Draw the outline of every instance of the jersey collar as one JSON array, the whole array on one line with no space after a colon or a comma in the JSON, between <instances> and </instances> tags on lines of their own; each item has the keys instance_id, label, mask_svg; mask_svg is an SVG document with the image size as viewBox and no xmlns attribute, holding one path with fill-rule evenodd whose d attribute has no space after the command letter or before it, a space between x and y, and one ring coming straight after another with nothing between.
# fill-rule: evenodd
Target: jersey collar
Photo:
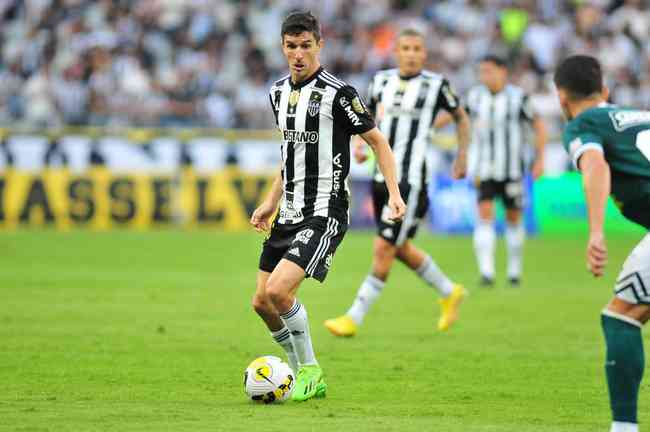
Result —
<instances>
[{"instance_id":1,"label":"jersey collar","mask_svg":"<svg viewBox=\"0 0 650 432\"><path fill-rule=\"evenodd\" d=\"M309 77L302 81L296 84L294 84L290 76L289 79L289 83L292 89L296 90L300 89L308 84L312 81L323 71L323 67L321 66Z\"/></svg>"},{"instance_id":2,"label":"jersey collar","mask_svg":"<svg viewBox=\"0 0 650 432\"><path fill-rule=\"evenodd\" d=\"M421 71L417 73L412 75L403 75L399 74L399 78L406 81L418 77L423 73Z\"/></svg>"}]
</instances>

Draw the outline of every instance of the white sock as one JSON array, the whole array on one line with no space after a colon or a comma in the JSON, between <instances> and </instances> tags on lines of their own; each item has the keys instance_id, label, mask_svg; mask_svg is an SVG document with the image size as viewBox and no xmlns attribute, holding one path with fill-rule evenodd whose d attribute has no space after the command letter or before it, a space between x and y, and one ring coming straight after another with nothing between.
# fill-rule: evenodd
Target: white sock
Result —
<instances>
[{"instance_id":1,"label":"white sock","mask_svg":"<svg viewBox=\"0 0 650 432\"><path fill-rule=\"evenodd\" d=\"M369 274L362 283L358 291L356 298L347 313L356 324L360 325L372 305L379 296L384 287L385 282L370 274Z\"/></svg>"},{"instance_id":2,"label":"white sock","mask_svg":"<svg viewBox=\"0 0 650 432\"><path fill-rule=\"evenodd\" d=\"M450 280L441 270L429 255L426 255L421 265L415 272L426 282L431 286L435 286L442 297L448 297L451 293L453 289L453 284Z\"/></svg>"},{"instance_id":3,"label":"white sock","mask_svg":"<svg viewBox=\"0 0 650 432\"><path fill-rule=\"evenodd\" d=\"M637 423L619 422L613 421L611 427L610 432L637 432L639 431Z\"/></svg>"},{"instance_id":4,"label":"white sock","mask_svg":"<svg viewBox=\"0 0 650 432\"><path fill-rule=\"evenodd\" d=\"M285 313L280 315L283 322L290 332L292 340L299 366L306 365L318 365L315 357L309 330L308 316L305 307L296 299L290 310Z\"/></svg>"},{"instance_id":5,"label":"white sock","mask_svg":"<svg viewBox=\"0 0 650 432\"><path fill-rule=\"evenodd\" d=\"M296 352L291 339L291 334L288 328L286 326L281 329L277 331L271 332L273 339L284 349L288 359L288 362L294 373L297 373L298 361Z\"/></svg>"},{"instance_id":6,"label":"white sock","mask_svg":"<svg viewBox=\"0 0 650 432\"><path fill-rule=\"evenodd\" d=\"M522 266L523 256L522 252L525 235L524 229L522 223L514 224L510 224L508 223L506 227L505 233L508 255L508 265L507 272L509 278L520 278L522 271Z\"/></svg>"},{"instance_id":7,"label":"white sock","mask_svg":"<svg viewBox=\"0 0 650 432\"><path fill-rule=\"evenodd\" d=\"M494 258L496 235L495 229L491 220L478 220L474 232L474 246L480 272L482 276L494 278L495 270Z\"/></svg>"}]
</instances>

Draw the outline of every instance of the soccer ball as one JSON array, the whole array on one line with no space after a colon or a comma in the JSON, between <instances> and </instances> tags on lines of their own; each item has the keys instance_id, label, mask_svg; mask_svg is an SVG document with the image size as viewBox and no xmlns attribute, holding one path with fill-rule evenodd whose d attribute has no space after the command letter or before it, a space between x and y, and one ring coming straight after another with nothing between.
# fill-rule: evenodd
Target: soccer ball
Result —
<instances>
[{"instance_id":1,"label":"soccer ball","mask_svg":"<svg viewBox=\"0 0 650 432\"><path fill-rule=\"evenodd\" d=\"M277 402L281 402L289 398L293 390L295 379L294 374L290 367L278 357L272 356L264 356L256 359L247 367L244 373L244 389L249 398L254 401L267 404Z\"/></svg>"}]
</instances>

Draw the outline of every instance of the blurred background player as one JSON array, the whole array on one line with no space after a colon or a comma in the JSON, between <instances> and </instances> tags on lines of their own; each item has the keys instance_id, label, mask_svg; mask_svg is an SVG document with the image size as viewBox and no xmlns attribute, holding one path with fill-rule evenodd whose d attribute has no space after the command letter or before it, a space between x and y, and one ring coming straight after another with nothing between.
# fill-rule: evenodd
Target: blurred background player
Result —
<instances>
[{"instance_id":1,"label":"blurred background player","mask_svg":"<svg viewBox=\"0 0 650 432\"><path fill-rule=\"evenodd\" d=\"M607 250L604 233L605 207L610 194L626 218L650 230L650 112L621 108L606 103L610 91L604 86L600 65L595 58L587 56L572 56L561 63L554 74L561 106L568 121L563 133L563 143L578 170L582 172L589 219L589 239L587 247L587 263L589 271L596 277L602 276L607 262ZM638 394L644 368L644 355L641 328L650 317L650 235L646 234L625 261L615 286L615 295L603 311L601 319L607 348L606 370L613 421L610 432L638 432L637 415Z\"/></svg>"},{"instance_id":2,"label":"blurred background player","mask_svg":"<svg viewBox=\"0 0 650 432\"><path fill-rule=\"evenodd\" d=\"M377 235L374 241L372 271L363 281L352 305L345 315L325 322L325 326L336 336L353 336L372 305L382 292L395 258L416 272L427 284L436 288L440 295L441 314L438 324L439 330L446 330L456 320L458 307L465 295L464 288L447 277L428 254L414 246L410 241L416 234L418 227L428 208L427 186L431 174L426 155L431 141L431 128L437 113L440 109L447 111L456 123L459 148L453 170L454 177L459 178L465 176L467 151L470 132L469 118L444 76L423 69L428 56L423 33L413 29L405 29L398 36L395 51L398 68L378 72L371 81L368 98L370 109L376 117L380 128L388 137L395 156L401 194L407 201L407 211L403 222L391 221L385 180L380 172L376 172L372 188L374 211L377 227ZM358 162L366 161L365 145L358 140L355 149L355 156Z\"/></svg>"},{"instance_id":3,"label":"blurred background player","mask_svg":"<svg viewBox=\"0 0 650 432\"><path fill-rule=\"evenodd\" d=\"M296 374L296 381L292 396L293 400L302 401L318 396L324 396L327 388L313 350L306 309L295 296L302 281L309 276L323 283L331 266L334 253L346 233L348 224L349 192L347 188L350 160L350 140L352 135L361 135L376 152L380 169L385 176L388 190L389 217L394 221L404 216L405 204L401 199L395 174L395 162L386 138L376 127L355 89L339 80L321 67L319 55L323 45L319 22L310 12L294 12L285 19L281 32L282 48L291 73L274 84L270 91L270 101L278 127L282 133L282 170L276 177L268 196L252 215L251 224L259 231L271 231L264 243L260 258L253 307L269 328L275 341L286 351L290 363ZM277 215L271 227L268 222L277 209Z\"/></svg>"},{"instance_id":4,"label":"blurred background player","mask_svg":"<svg viewBox=\"0 0 650 432\"><path fill-rule=\"evenodd\" d=\"M526 147L529 130L526 126L531 125L535 136L535 159L531 169L534 180L542 176L544 167L544 148L547 137L545 125L541 117L533 112L529 97L523 89L508 82L508 70L505 60L493 55L487 55L479 62L479 79L481 84L470 89L467 96L467 105L473 126L472 151L475 158L472 164L478 189L478 217L474 232L474 247L481 277L480 283L484 286L492 286L495 278L495 246L496 240L494 200L500 198L506 209L506 221L505 236L508 254L507 275L510 285L515 286L520 284L523 261L523 247L525 232L522 221L522 212L524 197L524 186ZM441 125L445 121L444 116L436 125Z\"/></svg>"}]
</instances>

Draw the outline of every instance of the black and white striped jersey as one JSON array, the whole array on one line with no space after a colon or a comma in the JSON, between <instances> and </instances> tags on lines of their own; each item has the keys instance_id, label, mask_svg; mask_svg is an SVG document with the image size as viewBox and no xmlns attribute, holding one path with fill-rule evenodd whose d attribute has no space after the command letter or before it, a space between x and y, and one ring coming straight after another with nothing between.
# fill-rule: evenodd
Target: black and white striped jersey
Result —
<instances>
[{"instance_id":1,"label":"black and white striped jersey","mask_svg":"<svg viewBox=\"0 0 650 432\"><path fill-rule=\"evenodd\" d=\"M524 173L524 165L527 137L526 125L532 122L534 115L529 98L521 88L508 84L502 91L493 95L488 88L482 85L473 87L468 93L467 100L467 106L472 122L473 136L471 153L476 176L480 180L490 180L501 181L521 179Z\"/></svg>"},{"instance_id":2,"label":"black and white striped jersey","mask_svg":"<svg viewBox=\"0 0 650 432\"><path fill-rule=\"evenodd\" d=\"M418 75L410 77L401 77L397 68L378 72L371 81L368 95L370 111L376 116L378 126L388 139L396 160L397 176L399 182L414 185L419 187L427 183L430 175L430 168L426 156L428 147L431 140L432 125L439 108L453 113L459 106L459 100L444 77L433 72L423 71ZM384 182L383 176L376 170L375 181Z\"/></svg>"},{"instance_id":3,"label":"black and white striped jersey","mask_svg":"<svg viewBox=\"0 0 650 432\"><path fill-rule=\"evenodd\" d=\"M349 189L348 180L350 164L350 140L352 135L365 133L375 127L374 121L355 89L321 68L313 76L297 84L293 84L288 76L276 82L270 89L270 99L278 127L282 134L282 160L283 194L277 221L281 224L294 224L312 216L347 218Z\"/></svg>"}]
</instances>

